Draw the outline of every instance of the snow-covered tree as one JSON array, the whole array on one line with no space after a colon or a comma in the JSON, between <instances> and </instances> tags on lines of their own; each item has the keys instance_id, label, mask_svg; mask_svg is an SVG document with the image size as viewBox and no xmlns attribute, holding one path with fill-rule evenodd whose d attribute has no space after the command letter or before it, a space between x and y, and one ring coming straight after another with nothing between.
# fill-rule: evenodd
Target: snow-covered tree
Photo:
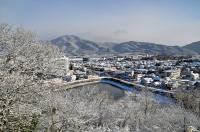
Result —
<instances>
[{"instance_id":1,"label":"snow-covered tree","mask_svg":"<svg viewBox=\"0 0 200 132\"><path fill-rule=\"evenodd\" d=\"M43 97L44 99L43 92L50 90L45 85L44 81L50 73L49 70L50 60L62 56L58 49L51 45L46 42L38 41L34 33L25 30L21 28L14 29L10 26L6 24L1 24L0 27L0 89L0 130L5 131L5 130L12 131L22 131L26 128L32 128L36 119L40 112L36 106L36 105Z\"/></svg>"}]
</instances>

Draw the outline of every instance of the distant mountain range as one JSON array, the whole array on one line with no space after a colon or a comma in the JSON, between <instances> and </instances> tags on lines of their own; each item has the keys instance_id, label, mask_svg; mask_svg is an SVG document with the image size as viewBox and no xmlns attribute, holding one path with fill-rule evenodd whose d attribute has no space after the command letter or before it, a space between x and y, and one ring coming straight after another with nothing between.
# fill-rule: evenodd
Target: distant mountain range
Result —
<instances>
[{"instance_id":1,"label":"distant mountain range","mask_svg":"<svg viewBox=\"0 0 200 132\"><path fill-rule=\"evenodd\" d=\"M170 46L152 43L144 42L138 42L132 41L120 43L115 43L107 42L103 43L82 39L76 36L72 35L65 35L52 40L51 39L52 44L53 44L57 46L67 55L101 55L114 54L118 55L125 54L130 54L145 53L154 54L173 55L193 55L200 54L200 40L199 42L195 42L182 47L178 46Z\"/></svg>"}]
</instances>

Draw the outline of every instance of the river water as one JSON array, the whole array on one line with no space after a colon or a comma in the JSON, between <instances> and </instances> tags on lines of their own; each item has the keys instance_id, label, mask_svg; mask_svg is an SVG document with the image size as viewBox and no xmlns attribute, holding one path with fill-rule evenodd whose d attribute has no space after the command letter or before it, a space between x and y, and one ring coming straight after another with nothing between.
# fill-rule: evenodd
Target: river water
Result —
<instances>
[{"instance_id":1,"label":"river water","mask_svg":"<svg viewBox=\"0 0 200 132\"><path fill-rule=\"evenodd\" d=\"M126 96L127 96L126 93L127 92L123 90L111 85L104 83L94 83L96 84L92 84L76 87L79 89L86 89L85 92L89 92L93 91L94 92L95 90L95 93L104 93L111 97L112 98L116 100L117 100Z\"/></svg>"},{"instance_id":2,"label":"river water","mask_svg":"<svg viewBox=\"0 0 200 132\"><path fill-rule=\"evenodd\" d=\"M133 93L137 95L138 96L142 96L141 92L134 90L132 92L128 92L124 90L120 89L120 84L116 86L119 86L117 87L109 84L103 83L94 83L96 84L91 84L78 87L76 88L80 89L78 88L82 89L86 89L84 94L86 94L88 92L94 91L100 93L105 93L109 96L115 100L118 100L124 97L131 95ZM152 93L153 97L154 100L159 103L164 104L173 104L176 102L171 98L163 95L155 94ZM125 86L123 85L122 85L123 87Z\"/></svg>"}]
</instances>

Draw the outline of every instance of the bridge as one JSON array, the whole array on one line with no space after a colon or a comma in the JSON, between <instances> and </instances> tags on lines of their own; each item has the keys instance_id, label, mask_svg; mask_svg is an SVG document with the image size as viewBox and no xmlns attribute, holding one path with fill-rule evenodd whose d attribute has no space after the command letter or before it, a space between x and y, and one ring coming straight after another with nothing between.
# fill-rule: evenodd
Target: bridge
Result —
<instances>
[{"instance_id":1,"label":"bridge","mask_svg":"<svg viewBox=\"0 0 200 132\"><path fill-rule=\"evenodd\" d=\"M167 95L168 96L173 97L175 93L174 91L170 91L162 89L159 89L154 87L144 86L145 85L138 84L131 82L126 81L121 79L110 77L102 77L101 80L102 82L110 84L127 91L131 91L130 92L134 90L140 91L145 89L154 93L159 94ZM120 87L120 86L118 87L118 84L125 84L123 85Z\"/></svg>"},{"instance_id":2,"label":"bridge","mask_svg":"<svg viewBox=\"0 0 200 132\"><path fill-rule=\"evenodd\" d=\"M63 81L59 83L56 84L58 84L62 87L58 89L55 89L55 91L68 90L68 89L77 88L77 87L86 85L91 84L100 83L100 82L109 84L119 88L126 91L131 92L135 90L140 91L144 89L145 89L154 93L159 94L167 95L168 96L173 97L174 94L176 94L172 91L165 90L152 87L146 86L139 84L138 84L131 82L126 81L121 79L110 77L95 77L95 78L80 80L73 81L71 82L67 82Z\"/></svg>"}]
</instances>

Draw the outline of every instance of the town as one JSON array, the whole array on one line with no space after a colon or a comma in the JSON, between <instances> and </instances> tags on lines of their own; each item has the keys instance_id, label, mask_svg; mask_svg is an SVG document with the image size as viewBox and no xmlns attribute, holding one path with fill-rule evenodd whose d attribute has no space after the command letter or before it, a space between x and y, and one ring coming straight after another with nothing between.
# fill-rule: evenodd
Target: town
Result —
<instances>
[{"instance_id":1,"label":"town","mask_svg":"<svg viewBox=\"0 0 200 132\"><path fill-rule=\"evenodd\" d=\"M148 86L160 89L170 90L174 91L179 90L188 90L195 89L199 88L200 84L200 80L199 76L200 70L200 61L199 56L187 57L189 56L179 56L175 57L169 56L165 56L165 57L149 55L139 55L121 56L99 57L75 57L60 59L59 64L64 64L64 69L60 67L60 70L66 70L63 75L63 80L67 81L67 82L79 80L90 79L97 77L112 77L121 79L126 81L144 85L144 86Z\"/></svg>"}]
</instances>

